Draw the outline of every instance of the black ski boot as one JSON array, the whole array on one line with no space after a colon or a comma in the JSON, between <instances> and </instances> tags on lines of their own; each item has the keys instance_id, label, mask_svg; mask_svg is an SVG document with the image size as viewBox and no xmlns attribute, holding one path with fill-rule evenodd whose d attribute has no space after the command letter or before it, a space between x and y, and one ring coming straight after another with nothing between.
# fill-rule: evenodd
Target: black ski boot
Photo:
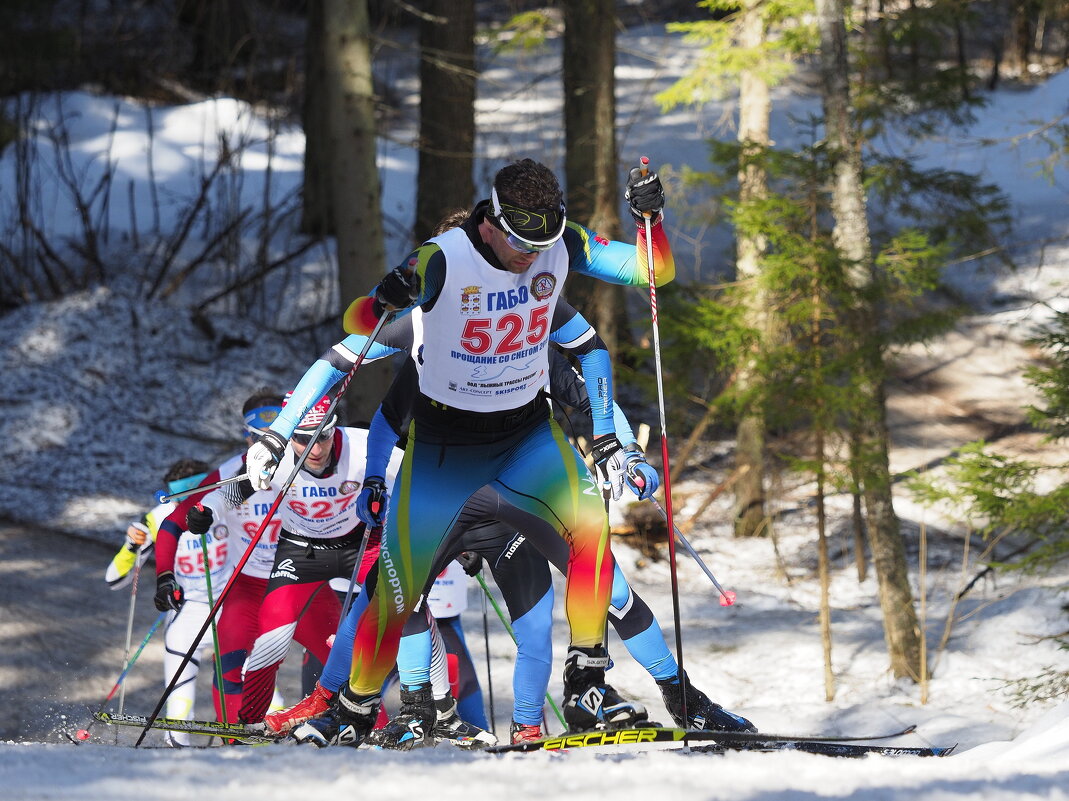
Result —
<instances>
[{"instance_id":1,"label":"black ski boot","mask_svg":"<svg viewBox=\"0 0 1069 801\"><path fill-rule=\"evenodd\" d=\"M749 720L728 711L712 701L692 684L688 675L686 679L686 695L687 721L683 720L682 699L678 675L657 681L666 707L677 726L693 730L725 731L734 732L757 732L756 728Z\"/></svg>"},{"instance_id":2,"label":"black ski boot","mask_svg":"<svg viewBox=\"0 0 1069 801\"><path fill-rule=\"evenodd\" d=\"M567 656L564 671L564 701L563 714L571 733L599 729L631 727L647 720L647 712L640 704L626 701L605 681L605 670L610 662L605 647L582 648L571 645Z\"/></svg>"},{"instance_id":3,"label":"black ski boot","mask_svg":"<svg viewBox=\"0 0 1069 801\"><path fill-rule=\"evenodd\" d=\"M398 713L385 727L372 731L367 738L367 744L389 749L407 750L426 745L434 746L432 734L436 721L436 712L431 685L426 683L409 690L402 687L400 693L401 706Z\"/></svg>"},{"instance_id":4,"label":"black ski boot","mask_svg":"<svg viewBox=\"0 0 1069 801\"><path fill-rule=\"evenodd\" d=\"M449 742L460 749L477 749L495 745L499 742L495 735L463 720L458 714L456 701L450 693L443 698L434 700L437 716L433 731L434 743Z\"/></svg>"},{"instance_id":5,"label":"black ski boot","mask_svg":"<svg viewBox=\"0 0 1069 801\"><path fill-rule=\"evenodd\" d=\"M321 716L307 721L292 730L291 736L300 743L310 743L322 747L341 745L356 747L364 742L376 721L381 701L380 695L366 696L355 695L346 684L338 694L334 706Z\"/></svg>"}]
</instances>

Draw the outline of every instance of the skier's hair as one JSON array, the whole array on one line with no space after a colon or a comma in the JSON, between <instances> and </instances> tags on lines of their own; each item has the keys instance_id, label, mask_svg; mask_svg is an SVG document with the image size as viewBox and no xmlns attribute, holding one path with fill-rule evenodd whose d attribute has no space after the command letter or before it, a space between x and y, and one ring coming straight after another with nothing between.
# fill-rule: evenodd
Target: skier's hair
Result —
<instances>
[{"instance_id":1,"label":"skier's hair","mask_svg":"<svg viewBox=\"0 0 1069 801\"><path fill-rule=\"evenodd\" d=\"M171 465L164 477L164 482L166 483L183 479L197 474L210 472L211 466L202 461L186 458L178 460Z\"/></svg>"},{"instance_id":2,"label":"skier's hair","mask_svg":"<svg viewBox=\"0 0 1069 801\"><path fill-rule=\"evenodd\" d=\"M273 389L266 387L262 387L249 397L243 404L242 411L243 416L253 409L264 407L281 407L283 403L282 395Z\"/></svg>"},{"instance_id":3,"label":"skier's hair","mask_svg":"<svg viewBox=\"0 0 1069 801\"><path fill-rule=\"evenodd\" d=\"M526 209L556 209L562 205L563 194L556 176L547 166L526 157L503 167L495 176L493 184L502 203Z\"/></svg>"},{"instance_id":4,"label":"skier's hair","mask_svg":"<svg viewBox=\"0 0 1069 801\"><path fill-rule=\"evenodd\" d=\"M471 213L469 209L457 208L448 213L437 223L432 232L431 237L439 236L447 231L460 226L467 220Z\"/></svg>"}]
</instances>

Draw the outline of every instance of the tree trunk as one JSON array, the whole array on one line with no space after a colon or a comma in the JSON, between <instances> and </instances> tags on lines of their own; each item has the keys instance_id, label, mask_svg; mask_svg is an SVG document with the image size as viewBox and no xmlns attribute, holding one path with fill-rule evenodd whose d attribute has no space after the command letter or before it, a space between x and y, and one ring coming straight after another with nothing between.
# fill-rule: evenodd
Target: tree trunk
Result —
<instances>
[{"instance_id":1,"label":"tree trunk","mask_svg":"<svg viewBox=\"0 0 1069 801\"><path fill-rule=\"evenodd\" d=\"M871 548L877 576L885 635L894 676L920 679L918 625L911 592L901 532L892 501L885 400L883 354L871 331L879 329L880 309L874 304L853 313L853 331L861 356L856 426L859 452L854 454L862 480ZM816 6L821 43L820 63L828 144L836 160L832 204L835 221L834 240L841 257L848 266L850 282L859 290L871 284L873 267L862 177L861 160L851 113L843 0L817 0Z\"/></svg>"},{"instance_id":2,"label":"tree trunk","mask_svg":"<svg viewBox=\"0 0 1069 801\"><path fill-rule=\"evenodd\" d=\"M421 7L424 13L420 17L420 142L418 164L416 216L414 233L417 243L428 238L436 225L451 210L471 207L475 190L472 172L475 130L474 108L476 85L474 43L475 23L474 0L427 0Z\"/></svg>"},{"instance_id":3,"label":"tree trunk","mask_svg":"<svg viewBox=\"0 0 1069 801\"><path fill-rule=\"evenodd\" d=\"M329 186L330 162L327 131L326 66L323 43L325 30L324 15L324 0L309 0L306 22L305 67L305 88L302 115L302 122L305 138L304 174L303 178L301 231L314 237L325 237L333 234L334 226L330 216Z\"/></svg>"},{"instance_id":4,"label":"tree trunk","mask_svg":"<svg viewBox=\"0 0 1069 801\"><path fill-rule=\"evenodd\" d=\"M744 205L765 199L767 195L767 176L764 167L752 160L769 147L770 94L768 86L756 69L743 71L740 76L738 140L741 144L739 173L740 203ZM737 428L736 466L741 476L735 487L734 532L736 537L753 536L762 530L765 516L764 473L765 423L759 404L753 404L744 412ZM763 235L738 234L736 269L738 282L749 287L746 300L748 324L762 334L755 348L760 350L769 331L769 301L761 286L762 259L767 249L767 240ZM765 24L761 14L761 4L753 0L747 0L739 32L739 44L743 49L756 51L765 41ZM739 391L745 393L757 388L760 378L755 352L741 364L737 381Z\"/></svg>"},{"instance_id":5,"label":"tree trunk","mask_svg":"<svg viewBox=\"0 0 1069 801\"><path fill-rule=\"evenodd\" d=\"M253 37L252 19L246 0L180 0L176 10L178 20L189 29L192 37L193 51L189 72L200 86L211 89L222 89L221 78L231 72L235 64L247 61L247 57L251 54Z\"/></svg>"},{"instance_id":6,"label":"tree trunk","mask_svg":"<svg viewBox=\"0 0 1069 801\"><path fill-rule=\"evenodd\" d=\"M366 0L324 0L322 41L324 62L325 136L327 174L325 178L337 246L339 301L343 310L353 298L367 294L386 271L378 169L375 113L368 20ZM378 403L389 376L389 364L378 363L361 368L362 380L353 383L345 399L350 421L369 420Z\"/></svg>"},{"instance_id":7,"label":"tree trunk","mask_svg":"<svg viewBox=\"0 0 1069 801\"><path fill-rule=\"evenodd\" d=\"M563 4L565 24L563 66L565 137L565 176L568 217L593 229L609 239L619 239L621 235L619 211L618 164L615 134L615 6L613 0L573 0ZM628 338L624 288L581 276L572 276L568 283L568 297L596 328L613 354L621 337Z\"/></svg>"}]
</instances>

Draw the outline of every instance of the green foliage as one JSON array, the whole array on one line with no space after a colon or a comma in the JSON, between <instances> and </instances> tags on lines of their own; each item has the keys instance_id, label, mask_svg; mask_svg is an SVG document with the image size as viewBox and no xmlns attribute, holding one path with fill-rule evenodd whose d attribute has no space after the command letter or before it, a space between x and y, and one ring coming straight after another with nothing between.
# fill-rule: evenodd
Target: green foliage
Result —
<instances>
[{"instance_id":1,"label":"green foliage","mask_svg":"<svg viewBox=\"0 0 1069 801\"><path fill-rule=\"evenodd\" d=\"M1029 421L1037 427L1048 432L1051 439L1063 439L1069 437L1069 314L1061 312L1055 314L1053 320L1030 342L1042 350L1047 358L1044 364L1027 368L1025 372L1026 379L1037 389L1044 402L1042 406L1031 406L1026 411Z\"/></svg>"},{"instance_id":2,"label":"green foliage","mask_svg":"<svg viewBox=\"0 0 1069 801\"><path fill-rule=\"evenodd\" d=\"M548 12L548 9L536 9L515 14L503 25L493 31L493 52L498 54L537 51L545 48L547 39L559 32L560 20Z\"/></svg>"},{"instance_id":3,"label":"green foliage","mask_svg":"<svg viewBox=\"0 0 1069 801\"><path fill-rule=\"evenodd\" d=\"M738 2L727 2L723 0L702 0L697 6L710 10L713 18L689 22L669 23L666 27L669 32L684 33L684 42L702 46L702 52L694 68L674 84L655 97L663 112L680 105L695 105L724 97L737 89L738 77L744 72L751 72L772 87L780 84L795 71L794 56L814 52L817 41L815 28L811 22L812 0L773 0L756 5L765 26L777 28L778 36L766 38L760 46L747 48L738 45L740 24L742 17Z\"/></svg>"}]
</instances>

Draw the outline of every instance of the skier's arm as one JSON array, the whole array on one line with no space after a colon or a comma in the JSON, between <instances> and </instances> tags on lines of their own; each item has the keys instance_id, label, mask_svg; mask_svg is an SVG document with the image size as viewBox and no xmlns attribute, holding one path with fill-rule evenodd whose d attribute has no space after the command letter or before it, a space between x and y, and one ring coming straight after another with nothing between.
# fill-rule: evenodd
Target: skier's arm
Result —
<instances>
[{"instance_id":1,"label":"skier's arm","mask_svg":"<svg viewBox=\"0 0 1069 801\"><path fill-rule=\"evenodd\" d=\"M372 289L369 295L354 299L343 315L343 327L350 334L370 335L381 316L388 310L381 296L398 293L399 288L411 289L411 294L401 293L404 297L394 298L389 310L399 319L409 315L414 308L420 307L427 311L432 309L444 284L446 268L446 259L438 244L429 241L416 249L399 265Z\"/></svg>"},{"instance_id":2,"label":"skier's arm","mask_svg":"<svg viewBox=\"0 0 1069 801\"><path fill-rule=\"evenodd\" d=\"M123 546L108 565L105 575L105 580L111 590L121 589L130 583L134 566L139 562L143 564L147 559L152 549L152 542L148 540L149 530L143 517L141 521L131 523L127 530Z\"/></svg>"},{"instance_id":3,"label":"skier's arm","mask_svg":"<svg viewBox=\"0 0 1069 801\"><path fill-rule=\"evenodd\" d=\"M186 528L186 518L188 511L207 494L208 489L188 496L180 501L174 508L159 524L154 532L151 524L149 529L156 541L156 567L157 575L168 572L173 572L179 539ZM221 479L220 470L216 468L202 479L198 486L215 483Z\"/></svg>"},{"instance_id":4,"label":"skier's arm","mask_svg":"<svg viewBox=\"0 0 1069 801\"><path fill-rule=\"evenodd\" d=\"M287 441L308 410L349 373L367 342L367 337L360 334L352 334L333 346L312 365L300 380L270 429ZM364 359L364 363L388 357L412 346L412 328L410 318L394 319L382 328L377 341L371 345Z\"/></svg>"},{"instance_id":5,"label":"skier's arm","mask_svg":"<svg viewBox=\"0 0 1069 801\"><path fill-rule=\"evenodd\" d=\"M638 226L635 245L606 239L580 224L568 221L563 237L570 256L570 269L615 284L645 287L649 285L646 237L644 224ZM674 258L659 218L651 227L656 286L663 286L675 278Z\"/></svg>"},{"instance_id":6,"label":"skier's arm","mask_svg":"<svg viewBox=\"0 0 1069 801\"><path fill-rule=\"evenodd\" d=\"M605 345L593 328L576 310L560 300L555 311L550 339L573 354L579 359L587 392L595 438L613 433L613 392L611 362Z\"/></svg>"}]
</instances>

